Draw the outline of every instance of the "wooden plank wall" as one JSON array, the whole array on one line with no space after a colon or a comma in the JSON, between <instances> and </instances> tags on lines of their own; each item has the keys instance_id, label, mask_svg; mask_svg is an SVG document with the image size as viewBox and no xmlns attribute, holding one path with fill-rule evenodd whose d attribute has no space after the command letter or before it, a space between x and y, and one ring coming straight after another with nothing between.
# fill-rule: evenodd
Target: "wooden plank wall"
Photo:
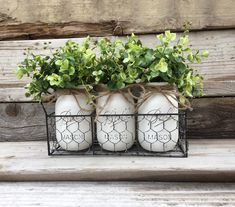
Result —
<instances>
[{"instance_id":1,"label":"wooden plank wall","mask_svg":"<svg viewBox=\"0 0 235 207\"><path fill-rule=\"evenodd\" d=\"M80 37L88 34L94 36L131 34L131 32L140 33L154 33L169 29L178 31L182 30L186 21L192 22L192 30L223 29L235 27L235 5L233 0L153 0L77 0L33 0L29 1L25 0L19 0L15 1L9 0L0 0L1 5L0 12L0 39L29 39L53 37Z\"/></svg>"},{"instance_id":2,"label":"wooden plank wall","mask_svg":"<svg viewBox=\"0 0 235 207\"><path fill-rule=\"evenodd\" d=\"M53 0L49 1L41 0L28 1L24 0L13 1L7 0L0 0L1 5L0 12L0 40L5 40L0 42L0 102L5 102L0 105L0 141L39 140L45 139L45 121L43 112L40 105L35 103L5 103L19 101L31 101L24 97L24 91L23 87L28 81L27 79L17 80L13 72L17 65L23 58L23 49L27 47L33 48L37 53L50 52L42 50L44 40L39 39L47 38L51 39L52 47L56 48L63 44L67 39L54 39L64 37L76 37L75 41L83 41L82 37L88 35L94 36L123 35L133 32L139 34L145 45L152 46L155 42L155 36L149 33L158 33L166 29L170 29L174 31L182 31L186 21L190 21L192 31L190 35L192 46L196 48L209 50L211 56L197 68L205 77L205 98L192 100L194 111L189 113L189 138L235 138L235 5L233 0L158 0L154 1L148 0L125 0L94 0Z\"/></svg>"},{"instance_id":3,"label":"wooden plank wall","mask_svg":"<svg viewBox=\"0 0 235 207\"><path fill-rule=\"evenodd\" d=\"M195 99L192 104L194 108L193 111L188 113L188 138L206 139L223 138L235 138L235 98L226 97L228 98L209 98ZM4 104L0 104L0 141L9 141L32 140L45 140L46 138L45 118L44 113L40 104L34 103L6 103Z\"/></svg>"}]
</instances>

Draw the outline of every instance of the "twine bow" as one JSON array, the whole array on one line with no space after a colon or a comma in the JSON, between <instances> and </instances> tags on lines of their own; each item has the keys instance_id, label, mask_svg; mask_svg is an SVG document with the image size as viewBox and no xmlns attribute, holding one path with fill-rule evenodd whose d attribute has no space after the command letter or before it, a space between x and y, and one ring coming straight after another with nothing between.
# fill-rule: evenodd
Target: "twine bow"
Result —
<instances>
[{"instance_id":1,"label":"twine bow","mask_svg":"<svg viewBox=\"0 0 235 207\"><path fill-rule=\"evenodd\" d=\"M188 99L185 99L185 103L180 102L180 99L179 99L182 95L181 93L177 91L176 87L173 85L165 84L167 85L143 85L144 91L137 100L137 108L138 108L149 98L153 95L157 93L161 94L169 101L172 106L178 109L185 110L187 109L192 110L191 104L190 103ZM175 105L172 100L176 101L181 107Z\"/></svg>"},{"instance_id":2,"label":"twine bow","mask_svg":"<svg viewBox=\"0 0 235 207\"><path fill-rule=\"evenodd\" d=\"M76 95L83 94L85 93L87 96L91 98L91 104L97 108L96 119L100 115L109 102L113 94L121 94L125 100L129 103L135 107L135 114L141 105L149 98L153 95L157 93L161 94L170 102L172 106L178 109L182 109L183 110L188 109L192 110L191 104L188 99L185 99L185 103L180 103L179 98L183 95L179 92L178 92L174 86L169 84L163 85L157 85L137 84L133 84L121 89L115 91L111 91L107 89L104 85L100 85L95 88L98 93L95 97L94 95L92 99L90 94L84 89L77 88L75 89L61 89L54 92L48 95L43 96L43 102L47 102L51 103L57 100L58 97L64 95L73 95L80 109L87 112L91 112L94 110L85 109L87 108L82 107L78 100ZM106 101L103 106L97 105L97 101L99 98L108 96ZM175 100L181 107L176 106L172 100ZM135 101L130 101L132 100L128 97L132 97Z\"/></svg>"},{"instance_id":3,"label":"twine bow","mask_svg":"<svg viewBox=\"0 0 235 207\"><path fill-rule=\"evenodd\" d=\"M87 91L84 89L77 88L75 89L61 89L57 90L50 94L45 95L42 97L42 101L45 102L51 103L55 102L58 98L59 97L63 95L72 95L75 99L78 106L81 110L88 112L92 112L94 110L85 109L87 108L82 107L76 95L85 94L83 93L87 94ZM89 93L88 96L89 98Z\"/></svg>"},{"instance_id":4,"label":"twine bow","mask_svg":"<svg viewBox=\"0 0 235 207\"><path fill-rule=\"evenodd\" d=\"M103 85L99 85L96 87L96 91L99 93L97 94L99 95L95 96L93 103L99 110L98 109L98 114L101 114L102 112L109 102L113 94L118 94L122 95L125 100L132 105L136 106L135 105L134 101L131 101L129 97L128 98L128 94L132 96L132 93L129 91L130 87L128 86L124 88L117 90L113 91L107 90L109 89L105 86ZM107 97L107 99L104 105L103 106L97 105L97 102L99 98L105 97L106 95Z\"/></svg>"}]
</instances>

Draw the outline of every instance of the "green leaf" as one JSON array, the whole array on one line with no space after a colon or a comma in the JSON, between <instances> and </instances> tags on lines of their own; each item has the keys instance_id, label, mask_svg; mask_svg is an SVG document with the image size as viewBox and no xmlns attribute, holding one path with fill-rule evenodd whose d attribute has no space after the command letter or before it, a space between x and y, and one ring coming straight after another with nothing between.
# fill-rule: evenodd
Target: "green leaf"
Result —
<instances>
[{"instance_id":1,"label":"green leaf","mask_svg":"<svg viewBox=\"0 0 235 207\"><path fill-rule=\"evenodd\" d=\"M47 77L46 79L49 81L50 85L55 86L59 86L62 82L62 78L58 75L53 73L53 74Z\"/></svg>"},{"instance_id":2,"label":"green leaf","mask_svg":"<svg viewBox=\"0 0 235 207\"><path fill-rule=\"evenodd\" d=\"M61 66L62 64L62 60L57 60L55 63L56 65Z\"/></svg>"},{"instance_id":3,"label":"green leaf","mask_svg":"<svg viewBox=\"0 0 235 207\"><path fill-rule=\"evenodd\" d=\"M125 85L123 82L119 81L118 82L114 81L111 81L107 83L108 88L111 90L117 90L122 88L126 86Z\"/></svg>"},{"instance_id":4,"label":"green leaf","mask_svg":"<svg viewBox=\"0 0 235 207\"><path fill-rule=\"evenodd\" d=\"M151 71L150 75L152 76L148 76L147 75L149 82L151 78L155 78L155 77L159 76L159 71Z\"/></svg>"},{"instance_id":5,"label":"green leaf","mask_svg":"<svg viewBox=\"0 0 235 207\"><path fill-rule=\"evenodd\" d=\"M192 79L191 78L192 72L189 72L186 77L187 82L188 81Z\"/></svg>"},{"instance_id":6,"label":"green leaf","mask_svg":"<svg viewBox=\"0 0 235 207\"><path fill-rule=\"evenodd\" d=\"M179 44L184 45L182 46L189 44L189 39L188 35L184 35L186 36L180 37L180 39Z\"/></svg>"},{"instance_id":7,"label":"green leaf","mask_svg":"<svg viewBox=\"0 0 235 207\"><path fill-rule=\"evenodd\" d=\"M146 52L145 56L144 56L146 64L148 65L149 64L155 59L154 52L152 49L148 49Z\"/></svg>"},{"instance_id":8,"label":"green leaf","mask_svg":"<svg viewBox=\"0 0 235 207\"><path fill-rule=\"evenodd\" d=\"M69 75L73 75L75 72L75 68L74 67L70 67L69 70Z\"/></svg>"},{"instance_id":9,"label":"green leaf","mask_svg":"<svg viewBox=\"0 0 235 207\"><path fill-rule=\"evenodd\" d=\"M182 50L185 52L191 52L193 51L189 48L186 48Z\"/></svg>"},{"instance_id":10,"label":"green leaf","mask_svg":"<svg viewBox=\"0 0 235 207\"><path fill-rule=\"evenodd\" d=\"M158 36L157 34L157 39L161 40L160 41L160 42L164 43L165 41L164 35L163 34L159 34Z\"/></svg>"},{"instance_id":11,"label":"green leaf","mask_svg":"<svg viewBox=\"0 0 235 207\"><path fill-rule=\"evenodd\" d=\"M99 83L100 79L100 77L96 76L95 79L96 83Z\"/></svg>"},{"instance_id":12,"label":"green leaf","mask_svg":"<svg viewBox=\"0 0 235 207\"><path fill-rule=\"evenodd\" d=\"M118 81L116 84L116 88L119 89L126 87L125 86L125 85L122 81Z\"/></svg>"},{"instance_id":13,"label":"green leaf","mask_svg":"<svg viewBox=\"0 0 235 207\"><path fill-rule=\"evenodd\" d=\"M68 58L67 60L66 58L62 63L60 69L61 72L65 72L64 71L68 70L69 64Z\"/></svg>"},{"instance_id":14,"label":"green leaf","mask_svg":"<svg viewBox=\"0 0 235 207\"><path fill-rule=\"evenodd\" d=\"M63 81L65 81L66 82L71 80L69 75L65 74L63 74Z\"/></svg>"},{"instance_id":15,"label":"green leaf","mask_svg":"<svg viewBox=\"0 0 235 207\"><path fill-rule=\"evenodd\" d=\"M194 58L193 54L189 54L187 57L187 58L190 62L194 62Z\"/></svg>"},{"instance_id":16,"label":"green leaf","mask_svg":"<svg viewBox=\"0 0 235 207\"><path fill-rule=\"evenodd\" d=\"M168 40L168 41L172 41L176 39L176 34L174 33L169 32L171 31L165 31L165 35Z\"/></svg>"},{"instance_id":17,"label":"green leaf","mask_svg":"<svg viewBox=\"0 0 235 207\"><path fill-rule=\"evenodd\" d=\"M168 68L168 64L166 63L164 58L161 58L159 62L156 64L154 68L156 69L154 70L160 71L164 73L167 72Z\"/></svg>"},{"instance_id":18,"label":"green leaf","mask_svg":"<svg viewBox=\"0 0 235 207\"><path fill-rule=\"evenodd\" d=\"M124 72L121 72L119 76L120 76L120 77L124 82L126 80L126 76Z\"/></svg>"},{"instance_id":19,"label":"green leaf","mask_svg":"<svg viewBox=\"0 0 235 207\"><path fill-rule=\"evenodd\" d=\"M205 50L205 51L202 52L202 57L207 58L208 58L209 54L209 52Z\"/></svg>"},{"instance_id":20,"label":"green leaf","mask_svg":"<svg viewBox=\"0 0 235 207\"><path fill-rule=\"evenodd\" d=\"M128 58L124 58L123 63L125 63L129 62L129 58L127 57Z\"/></svg>"},{"instance_id":21,"label":"green leaf","mask_svg":"<svg viewBox=\"0 0 235 207\"><path fill-rule=\"evenodd\" d=\"M20 68L18 68L15 72L18 79L22 79L23 75L25 74L24 71Z\"/></svg>"},{"instance_id":22,"label":"green leaf","mask_svg":"<svg viewBox=\"0 0 235 207\"><path fill-rule=\"evenodd\" d=\"M198 63L201 63L201 57L198 55L195 56L195 57Z\"/></svg>"},{"instance_id":23,"label":"green leaf","mask_svg":"<svg viewBox=\"0 0 235 207\"><path fill-rule=\"evenodd\" d=\"M98 76L102 74L103 72L100 70L96 71L94 71L91 73L95 76Z\"/></svg>"},{"instance_id":24,"label":"green leaf","mask_svg":"<svg viewBox=\"0 0 235 207\"><path fill-rule=\"evenodd\" d=\"M185 97L181 95L179 98L179 100L181 104L185 104L186 100L186 97Z\"/></svg>"}]
</instances>

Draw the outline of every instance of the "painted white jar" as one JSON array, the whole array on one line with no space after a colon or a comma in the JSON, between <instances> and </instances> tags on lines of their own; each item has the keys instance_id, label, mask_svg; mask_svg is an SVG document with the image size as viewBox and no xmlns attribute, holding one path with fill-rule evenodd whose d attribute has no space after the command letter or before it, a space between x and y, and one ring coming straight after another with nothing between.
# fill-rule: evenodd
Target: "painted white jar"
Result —
<instances>
[{"instance_id":1,"label":"painted white jar","mask_svg":"<svg viewBox=\"0 0 235 207\"><path fill-rule=\"evenodd\" d=\"M134 143L135 139L135 121L134 116L98 116L96 121L97 129L97 139L101 147L106 150L111 151L124 151L132 147ZM97 111L98 115L117 114L123 114L121 115L129 114L133 114L135 110L134 105L133 106L134 100L130 95L126 93L124 98L122 94L118 93L113 93L113 94L100 97L97 101Z\"/></svg>"},{"instance_id":2,"label":"painted white jar","mask_svg":"<svg viewBox=\"0 0 235 207\"><path fill-rule=\"evenodd\" d=\"M162 115L156 116L152 115L138 116L138 140L142 148L149 151L156 152L165 152L170 151L174 149L178 141L179 136L178 121L178 115ZM138 110L138 114L172 114L170 113L177 114L178 112L178 102L174 99L176 98L173 94L167 95L167 99L162 93L154 93L146 100L145 100ZM156 84L156 83L152 85L166 85L164 84Z\"/></svg>"},{"instance_id":3,"label":"painted white jar","mask_svg":"<svg viewBox=\"0 0 235 207\"><path fill-rule=\"evenodd\" d=\"M77 151L84 150L88 148L92 145L92 131L91 129L92 125L91 121L91 117L87 116L76 117L67 117L56 117L56 138L58 143L62 149L69 151ZM87 103L87 96L82 93L77 95L63 95L59 96L56 102L55 109L55 115L88 115L92 113L93 107Z\"/></svg>"}]
</instances>

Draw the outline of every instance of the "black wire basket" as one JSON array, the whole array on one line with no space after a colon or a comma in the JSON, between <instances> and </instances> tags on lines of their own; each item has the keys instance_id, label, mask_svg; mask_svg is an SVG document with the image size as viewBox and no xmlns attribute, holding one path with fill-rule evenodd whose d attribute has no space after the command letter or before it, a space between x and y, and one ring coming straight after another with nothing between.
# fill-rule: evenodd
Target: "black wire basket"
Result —
<instances>
[{"instance_id":1,"label":"black wire basket","mask_svg":"<svg viewBox=\"0 0 235 207\"><path fill-rule=\"evenodd\" d=\"M98 156L102 155L121 156L145 156L168 157L188 157L188 144L186 136L187 122L186 111L179 111L178 113L150 114L104 114L97 116L95 112L88 115L69 115L71 114L55 115L54 111L49 111L45 104L42 104L46 118L47 141L48 149L48 155L85 155ZM130 140L126 142L125 140Z\"/></svg>"}]
</instances>

